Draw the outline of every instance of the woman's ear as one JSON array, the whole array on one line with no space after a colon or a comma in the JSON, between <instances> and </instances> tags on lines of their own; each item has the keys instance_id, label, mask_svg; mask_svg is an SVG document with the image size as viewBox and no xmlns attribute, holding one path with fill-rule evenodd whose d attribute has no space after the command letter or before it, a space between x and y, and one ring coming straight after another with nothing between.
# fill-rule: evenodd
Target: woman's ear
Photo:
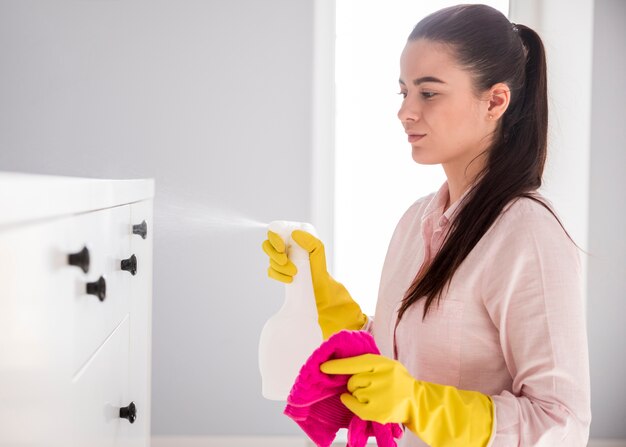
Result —
<instances>
[{"instance_id":1,"label":"woman's ear","mask_svg":"<svg viewBox=\"0 0 626 447\"><path fill-rule=\"evenodd\" d=\"M493 85L487 93L487 98L488 103L487 114L488 119L496 121L504 114L510 102L510 89L505 83L498 83Z\"/></svg>"}]
</instances>

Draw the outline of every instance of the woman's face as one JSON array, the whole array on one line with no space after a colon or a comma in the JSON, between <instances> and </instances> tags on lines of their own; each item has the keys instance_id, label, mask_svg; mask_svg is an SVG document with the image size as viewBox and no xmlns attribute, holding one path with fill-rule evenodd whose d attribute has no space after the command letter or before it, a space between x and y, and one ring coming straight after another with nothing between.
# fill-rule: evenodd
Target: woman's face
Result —
<instances>
[{"instance_id":1,"label":"woman's face","mask_svg":"<svg viewBox=\"0 0 626 447\"><path fill-rule=\"evenodd\" d=\"M409 41L402 52L400 63L400 89L404 98L398 114L412 147L412 157L419 164L441 164L445 166L456 166L463 169L488 146L490 133L495 129L495 123L489 119L489 100L481 100L475 96L469 72L458 67L449 49L441 43L421 39L414 41Z\"/></svg>"}]
</instances>

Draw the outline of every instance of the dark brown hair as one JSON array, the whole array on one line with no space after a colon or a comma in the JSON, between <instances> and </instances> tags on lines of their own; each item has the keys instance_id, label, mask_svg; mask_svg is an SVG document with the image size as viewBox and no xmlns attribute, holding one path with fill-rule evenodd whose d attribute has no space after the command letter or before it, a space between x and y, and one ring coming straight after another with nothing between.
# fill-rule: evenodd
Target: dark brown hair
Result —
<instances>
[{"instance_id":1,"label":"dark brown hair","mask_svg":"<svg viewBox=\"0 0 626 447\"><path fill-rule=\"evenodd\" d=\"M399 310L399 320L412 304L422 298L426 299L423 316L425 318L433 301L439 302L443 291L449 284L456 270L495 221L507 204L521 197L533 199L548 209L559 220L549 206L533 194L540 187L546 158L548 117L546 61L543 43L537 33L524 25L513 25L502 13L486 5L456 5L437 11L420 21L409 36L408 41L424 39L446 45L460 66L468 71L472 77L475 94L483 92L500 82L506 83L511 92L509 106L501 118L491 144L487 150L485 166L476 178L469 192L464 198L451 222L445 241L430 265L423 266L406 292Z\"/></svg>"}]
</instances>

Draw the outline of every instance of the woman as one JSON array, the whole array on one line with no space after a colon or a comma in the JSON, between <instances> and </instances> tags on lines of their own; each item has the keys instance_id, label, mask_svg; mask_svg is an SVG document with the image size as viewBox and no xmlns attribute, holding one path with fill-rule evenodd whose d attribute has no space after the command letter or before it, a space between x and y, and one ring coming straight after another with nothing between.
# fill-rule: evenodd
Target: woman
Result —
<instances>
[{"instance_id":1,"label":"woman","mask_svg":"<svg viewBox=\"0 0 626 447\"><path fill-rule=\"evenodd\" d=\"M326 374L349 374L348 392L341 397L346 406L364 420L402 423L409 429L403 439L404 446L583 446L587 443L590 420L588 354L579 257L576 247L545 200L538 192L546 157L547 117L546 62L541 38L527 26L511 24L499 11L483 5L460 5L435 12L418 23L408 39L400 60L400 88L403 100L398 116L411 143L413 160L421 164L441 164L448 179L438 191L415 202L402 217L392 237L382 273L375 318L368 319L341 284L332 279L326 270L323 244L307 232L293 232L293 239L309 251L320 326L325 338L342 329L372 331L383 356L370 355L327 361L321 368ZM270 257L269 276L288 283L296 272L279 237L271 232L263 248Z\"/></svg>"}]
</instances>

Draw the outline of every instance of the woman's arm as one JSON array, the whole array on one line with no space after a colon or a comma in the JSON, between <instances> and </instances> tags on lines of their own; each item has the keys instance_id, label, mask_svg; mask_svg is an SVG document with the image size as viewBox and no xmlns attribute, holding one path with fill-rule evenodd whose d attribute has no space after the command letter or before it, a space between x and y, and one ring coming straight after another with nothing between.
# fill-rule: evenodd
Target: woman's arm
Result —
<instances>
[{"instance_id":1,"label":"woman's arm","mask_svg":"<svg viewBox=\"0 0 626 447\"><path fill-rule=\"evenodd\" d=\"M511 207L494 229L493 240L497 248L485 271L483 287L483 299L493 322L499 331L502 351L512 379L512 393L507 391L491 396L496 408L495 427L491 446L523 445L528 446L583 446L587 444L591 417L588 348L582 288L580 259L577 250L553 216L540 205L523 199Z\"/></svg>"}]
</instances>

